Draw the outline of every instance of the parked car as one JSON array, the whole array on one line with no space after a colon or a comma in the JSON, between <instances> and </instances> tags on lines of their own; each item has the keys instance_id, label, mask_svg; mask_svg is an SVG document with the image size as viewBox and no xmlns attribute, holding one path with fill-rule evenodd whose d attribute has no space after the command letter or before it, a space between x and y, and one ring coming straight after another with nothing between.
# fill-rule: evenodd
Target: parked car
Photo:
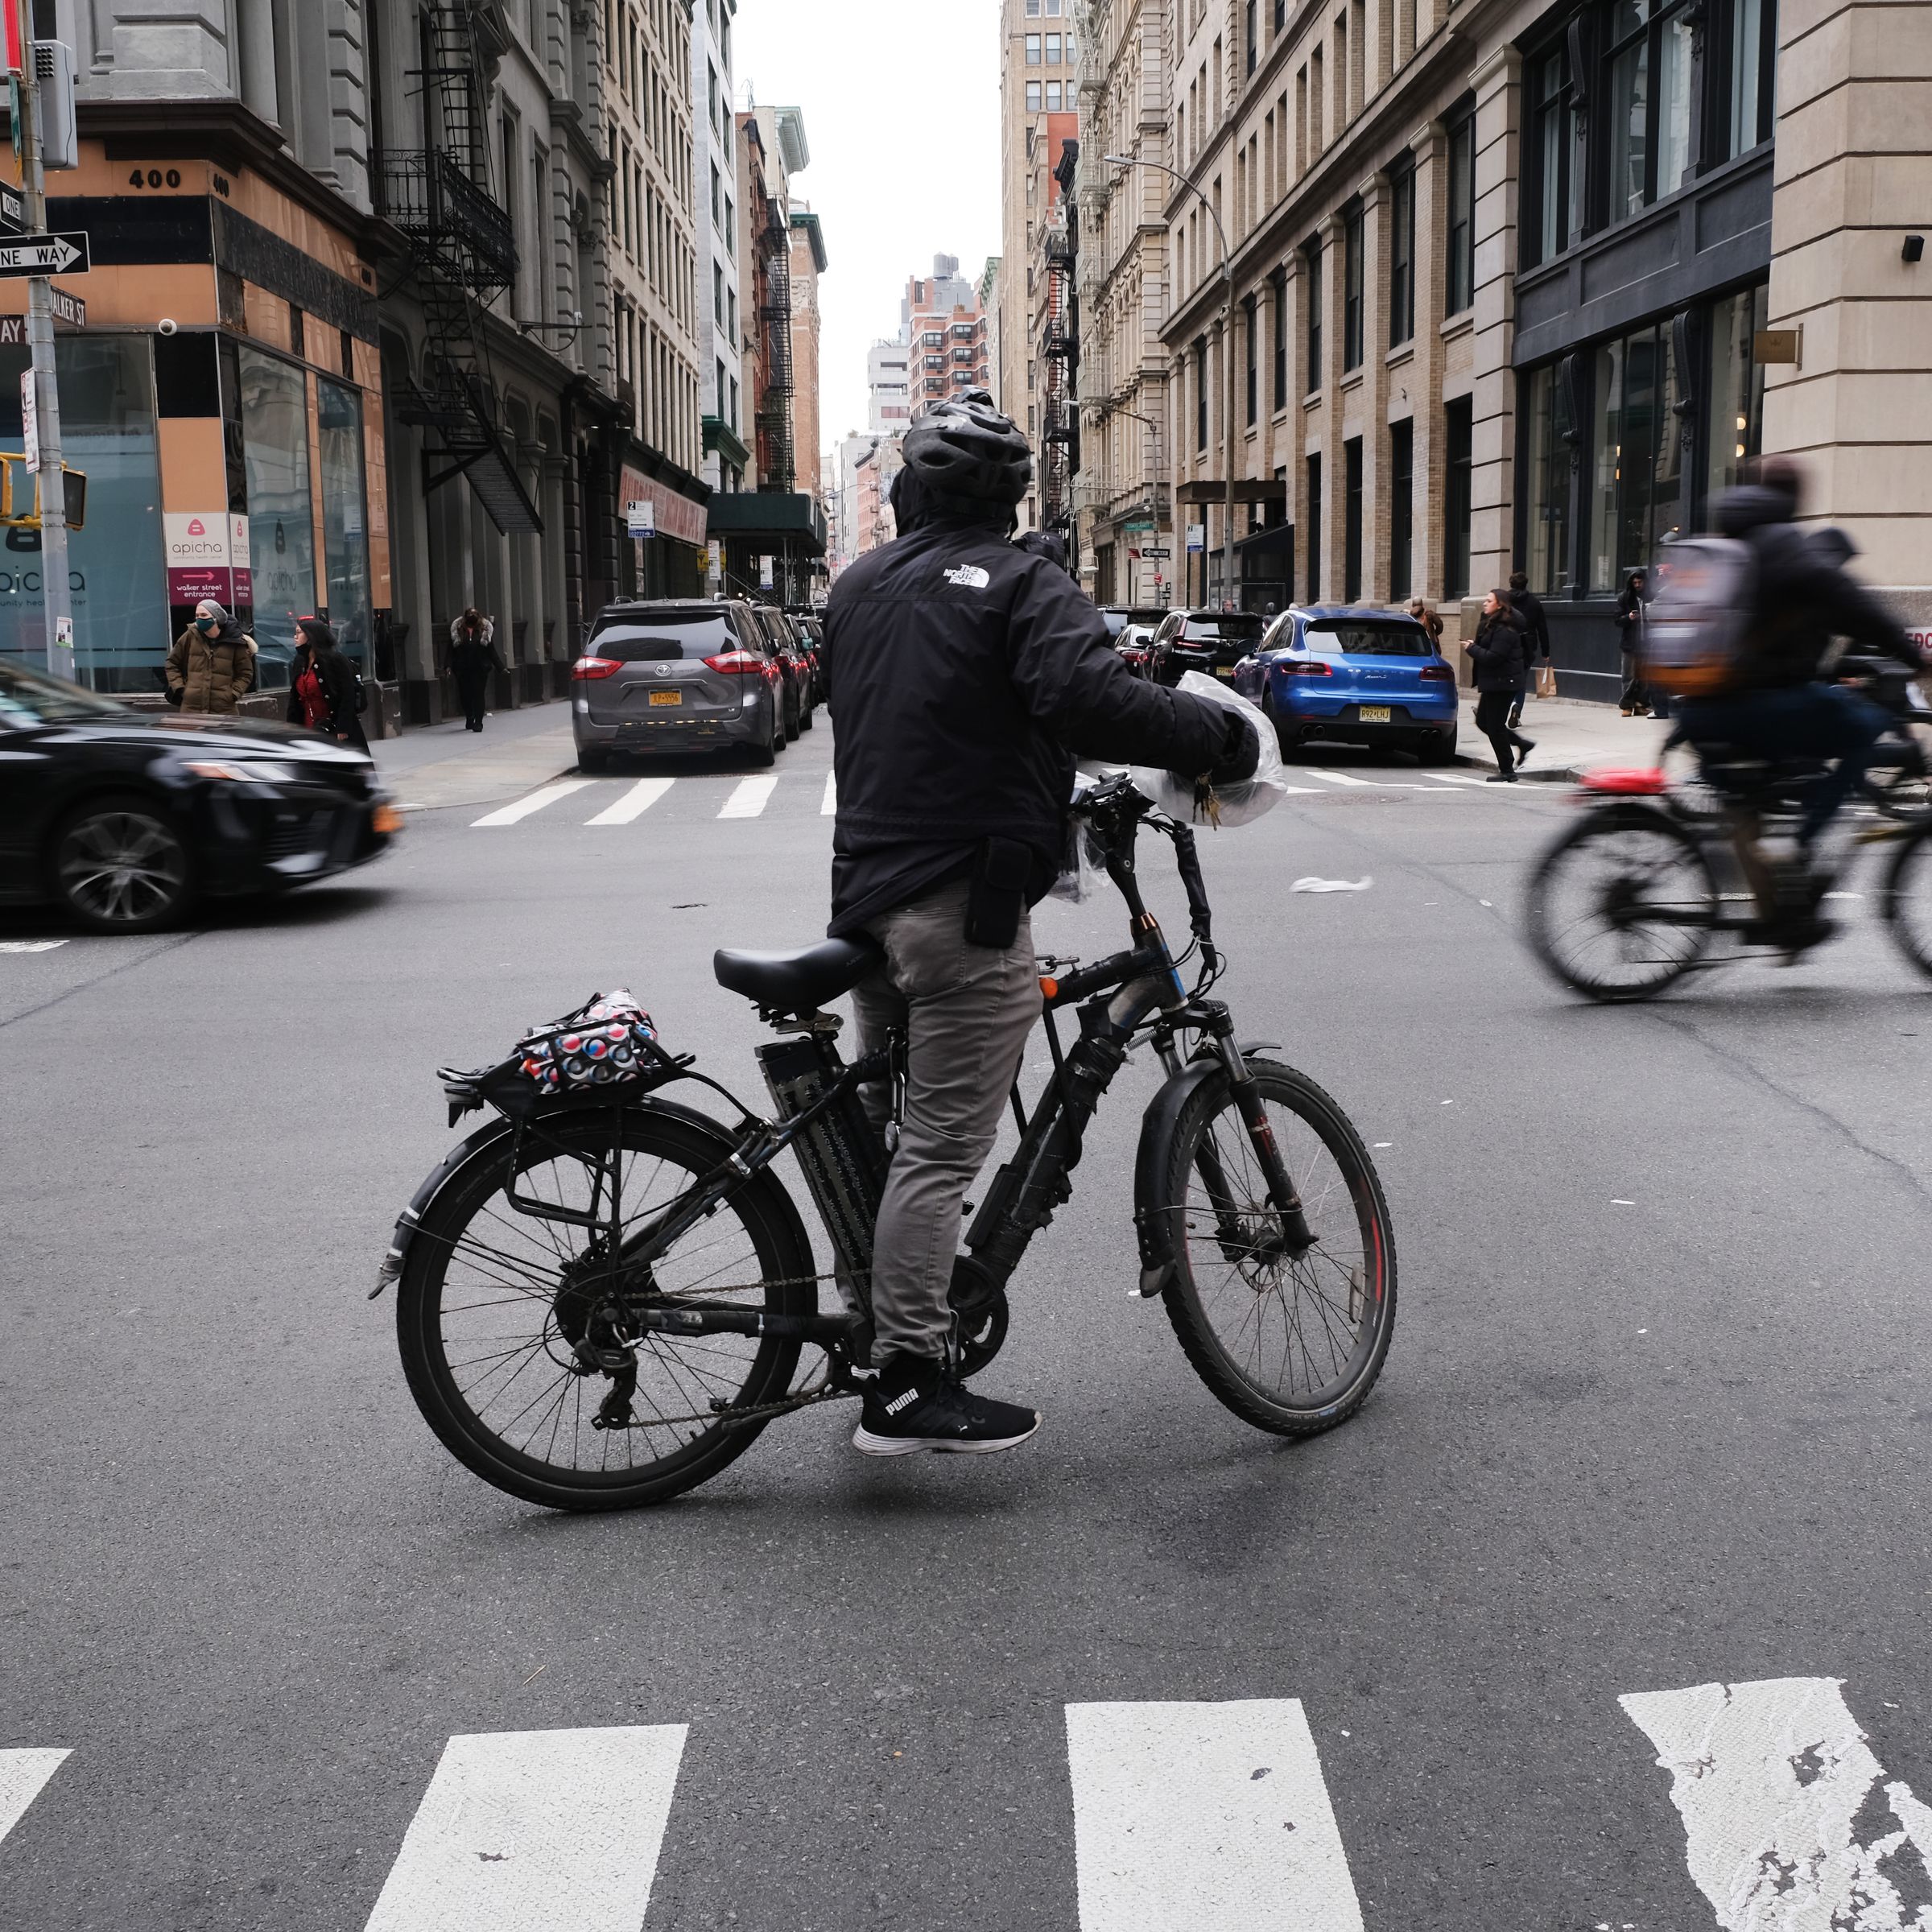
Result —
<instances>
[{"instance_id":1,"label":"parked car","mask_svg":"<svg viewBox=\"0 0 1932 1932\"><path fill-rule=\"evenodd\" d=\"M1154 634L1150 647L1150 674L1159 683L1172 687L1189 669L1231 679L1236 663L1257 646L1266 628L1266 620L1257 613L1206 609L1179 609L1167 613Z\"/></svg>"},{"instance_id":2,"label":"parked car","mask_svg":"<svg viewBox=\"0 0 1932 1932\"><path fill-rule=\"evenodd\" d=\"M823 640L823 621L815 613L794 611L791 613L795 628L798 630L811 667L811 688L814 706L825 703L826 693L820 655Z\"/></svg>"},{"instance_id":3,"label":"parked car","mask_svg":"<svg viewBox=\"0 0 1932 1932\"><path fill-rule=\"evenodd\" d=\"M1145 678L1148 675L1154 630L1146 625L1129 623L1115 637L1114 642L1117 650L1136 675Z\"/></svg>"},{"instance_id":4,"label":"parked car","mask_svg":"<svg viewBox=\"0 0 1932 1932\"><path fill-rule=\"evenodd\" d=\"M54 903L98 931L139 933L180 923L198 898L275 892L338 873L376 857L402 823L368 757L322 734L253 717L142 712L0 658L0 900Z\"/></svg>"},{"instance_id":5,"label":"parked car","mask_svg":"<svg viewBox=\"0 0 1932 1932\"><path fill-rule=\"evenodd\" d=\"M1130 626L1142 626L1151 634L1167 613L1164 609L1156 606L1141 607L1106 605L1100 607L1101 615L1108 625L1110 636L1117 645L1121 633Z\"/></svg>"},{"instance_id":6,"label":"parked car","mask_svg":"<svg viewBox=\"0 0 1932 1932\"><path fill-rule=\"evenodd\" d=\"M770 642L772 652L781 665L784 682L784 723L788 742L812 727L812 710L815 702L811 663L800 633L791 616L774 605L762 605L753 607Z\"/></svg>"},{"instance_id":7,"label":"parked car","mask_svg":"<svg viewBox=\"0 0 1932 1932\"><path fill-rule=\"evenodd\" d=\"M1459 710L1455 674L1421 625L1406 613L1347 605L1293 606L1275 620L1256 651L1236 666L1235 689L1257 702L1273 720L1284 750L1311 738L1368 746L1393 745L1414 751L1427 762L1445 761L1455 753Z\"/></svg>"},{"instance_id":8,"label":"parked car","mask_svg":"<svg viewBox=\"0 0 1932 1932\"><path fill-rule=\"evenodd\" d=\"M607 769L613 758L629 754L745 749L754 763L769 766L785 743L786 673L757 608L742 601L630 600L607 605L594 618L584 651L572 668L572 724L580 770L592 773Z\"/></svg>"}]
</instances>

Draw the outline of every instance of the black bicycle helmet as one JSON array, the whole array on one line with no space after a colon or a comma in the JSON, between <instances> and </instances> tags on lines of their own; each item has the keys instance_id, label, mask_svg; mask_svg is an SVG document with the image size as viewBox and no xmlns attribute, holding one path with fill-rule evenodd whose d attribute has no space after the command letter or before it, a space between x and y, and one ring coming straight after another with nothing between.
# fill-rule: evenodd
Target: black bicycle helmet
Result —
<instances>
[{"instance_id":1,"label":"black bicycle helmet","mask_svg":"<svg viewBox=\"0 0 1932 1932\"><path fill-rule=\"evenodd\" d=\"M1022 500L1033 478L1032 456L1026 438L1010 419L998 411L988 391L972 389L936 405L907 432L902 448L905 466L939 500L978 506L1011 506Z\"/></svg>"}]
</instances>

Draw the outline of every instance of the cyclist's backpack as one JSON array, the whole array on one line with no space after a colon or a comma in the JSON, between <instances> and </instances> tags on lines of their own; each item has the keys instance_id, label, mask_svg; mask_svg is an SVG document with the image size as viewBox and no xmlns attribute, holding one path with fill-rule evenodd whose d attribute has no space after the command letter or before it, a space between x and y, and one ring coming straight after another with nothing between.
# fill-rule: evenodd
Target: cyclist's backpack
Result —
<instances>
[{"instance_id":1,"label":"cyclist's backpack","mask_svg":"<svg viewBox=\"0 0 1932 1932\"><path fill-rule=\"evenodd\" d=\"M1699 537L1671 544L1661 586L1645 611L1640 654L1640 674L1645 683L1670 696L1691 699L1722 695L1734 685L1759 629L1757 559L1751 544L1733 538Z\"/></svg>"}]
</instances>

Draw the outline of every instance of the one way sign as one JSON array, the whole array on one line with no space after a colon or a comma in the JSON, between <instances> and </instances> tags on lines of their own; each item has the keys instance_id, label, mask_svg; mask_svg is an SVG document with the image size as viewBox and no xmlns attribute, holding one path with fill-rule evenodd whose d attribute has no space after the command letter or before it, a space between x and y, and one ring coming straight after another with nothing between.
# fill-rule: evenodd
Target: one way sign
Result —
<instances>
[{"instance_id":1,"label":"one way sign","mask_svg":"<svg viewBox=\"0 0 1932 1932\"><path fill-rule=\"evenodd\" d=\"M60 273L88 273L91 265L88 233L82 230L0 240L0 278L15 278Z\"/></svg>"}]
</instances>

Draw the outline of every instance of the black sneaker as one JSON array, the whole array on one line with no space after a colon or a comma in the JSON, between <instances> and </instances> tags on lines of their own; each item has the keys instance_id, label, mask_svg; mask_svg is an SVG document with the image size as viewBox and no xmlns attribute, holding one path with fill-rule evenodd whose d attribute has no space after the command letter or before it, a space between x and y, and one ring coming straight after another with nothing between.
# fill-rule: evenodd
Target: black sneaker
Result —
<instances>
[{"instance_id":1,"label":"black sneaker","mask_svg":"<svg viewBox=\"0 0 1932 1932\"><path fill-rule=\"evenodd\" d=\"M1041 1419L1037 1411L979 1397L947 1374L940 1363L897 1357L890 1360L865 1392L861 1418L852 1440L860 1452L875 1456L895 1456L924 1451L971 1454L993 1453L1018 1446L1038 1430Z\"/></svg>"}]
</instances>

